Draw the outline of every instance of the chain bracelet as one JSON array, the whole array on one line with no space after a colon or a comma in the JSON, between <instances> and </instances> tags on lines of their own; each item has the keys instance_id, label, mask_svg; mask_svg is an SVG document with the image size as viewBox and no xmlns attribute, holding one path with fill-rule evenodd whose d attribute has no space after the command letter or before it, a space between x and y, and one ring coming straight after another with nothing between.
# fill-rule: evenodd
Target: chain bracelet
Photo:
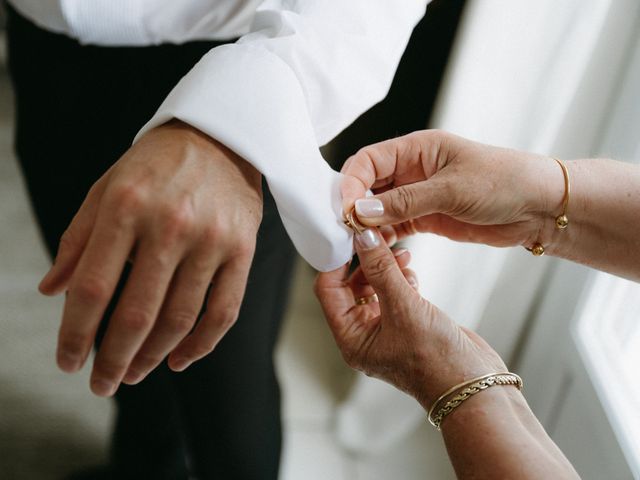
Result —
<instances>
[{"instance_id":1,"label":"chain bracelet","mask_svg":"<svg viewBox=\"0 0 640 480\"><path fill-rule=\"evenodd\" d=\"M523 386L522 380L518 375L511 373L501 373L499 374L491 374L468 381L451 389L438 399L430 410L428 418L431 424L440 430L440 426L444 418L467 399L476 394L490 387L497 385L511 385L516 386L520 391ZM441 402L447 397L454 393L456 390L460 390L445 405L438 409L436 414L432 417L432 413Z\"/></svg>"}]
</instances>

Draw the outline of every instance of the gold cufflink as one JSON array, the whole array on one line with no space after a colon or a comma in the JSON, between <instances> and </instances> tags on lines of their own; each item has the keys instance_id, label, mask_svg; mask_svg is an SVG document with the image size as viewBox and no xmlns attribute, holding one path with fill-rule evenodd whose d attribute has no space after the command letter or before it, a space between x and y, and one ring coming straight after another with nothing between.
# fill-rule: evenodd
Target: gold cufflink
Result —
<instances>
[{"instance_id":1,"label":"gold cufflink","mask_svg":"<svg viewBox=\"0 0 640 480\"><path fill-rule=\"evenodd\" d=\"M355 207L348 212L344 215L343 223L357 234L360 234L366 230L366 226L362 225L358 219L355 211Z\"/></svg>"}]
</instances>

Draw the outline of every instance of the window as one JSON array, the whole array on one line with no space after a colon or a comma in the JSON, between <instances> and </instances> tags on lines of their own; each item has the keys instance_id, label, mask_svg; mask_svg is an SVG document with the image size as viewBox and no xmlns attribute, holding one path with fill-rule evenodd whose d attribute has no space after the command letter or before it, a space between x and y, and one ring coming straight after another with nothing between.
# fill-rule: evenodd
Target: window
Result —
<instances>
[{"instance_id":1,"label":"window","mask_svg":"<svg viewBox=\"0 0 640 480\"><path fill-rule=\"evenodd\" d=\"M640 284L599 272L593 274L592 281L586 292L581 308L573 326L573 334L588 373L630 466L638 472L640 468Z\"/></svg>"}]
</instances>

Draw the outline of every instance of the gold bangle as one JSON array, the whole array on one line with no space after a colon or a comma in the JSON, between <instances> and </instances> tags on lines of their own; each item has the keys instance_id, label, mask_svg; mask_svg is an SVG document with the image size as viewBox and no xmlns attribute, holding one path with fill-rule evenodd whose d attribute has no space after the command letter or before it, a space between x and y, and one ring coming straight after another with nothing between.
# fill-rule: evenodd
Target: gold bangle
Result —
<instances>
[{"instance_id":1,"label":"gold bangle","mask_svg":"<svg viewBox=\"0 0 640 480\"><path fill-rule=\"evenodd\" d=\"M456 385L445 392L434 402L428 413L428 421L440 431L442 420L467 399L483 390L496 385L511 385L516 386L520 391L523 387L523 381L517 374L507 372L488 374ZM447 403L440 408L436 409L443 401L453 395L454 395ZM437 413L433 417L433 413L437 409Z\"/></svg>"},{"instance_id":2,"label":"gold bangle","mask_svg":"<svg viewBox=\"0 0 640 480\"><path fill-rule=\"evenodd\" d=\"M561 214L555 218L555 223L557 230L563 230L567 228L569 224L569 220L567 214L570 195L571 187L569 174L568 170L563 162L556 158L552 158L558 163L561 168L563 173L565 190L563 201L563 209ZM532 247L524 247L535 256L542 256L545 252L545 247L540 242L536 242Z\"/></svg>"}]
</instances>

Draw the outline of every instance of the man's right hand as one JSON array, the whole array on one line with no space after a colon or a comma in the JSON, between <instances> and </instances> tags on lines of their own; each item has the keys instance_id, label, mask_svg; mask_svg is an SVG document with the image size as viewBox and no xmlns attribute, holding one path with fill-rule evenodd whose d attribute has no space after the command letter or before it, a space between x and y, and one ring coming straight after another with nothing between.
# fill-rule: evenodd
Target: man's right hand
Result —
<instances>
[{"instance_id":1,"label":"man's right hand","mask_svg":"<svg viewBox=\"0 0 640 480\"><path fill-rule=\"evenodd\" d=\"M255 248L256 236L262 216L261 175L255 168L219 143L181 121L173 121L148 132L94 185L61 240L55 263L39 286L42 293L52 295L66 291L67 295L59 336L57 358L60 369L73 373L83 366L91 350L98 326L113 295L127 261L132 260L132 269L95 359L90 388L98 395L111 396L122 382L133 384L139 382L169 354L169 366L179 372L211 351L237 318ZM204 316L195 324L210 285Z\"/></svg>"}]
</instances>

